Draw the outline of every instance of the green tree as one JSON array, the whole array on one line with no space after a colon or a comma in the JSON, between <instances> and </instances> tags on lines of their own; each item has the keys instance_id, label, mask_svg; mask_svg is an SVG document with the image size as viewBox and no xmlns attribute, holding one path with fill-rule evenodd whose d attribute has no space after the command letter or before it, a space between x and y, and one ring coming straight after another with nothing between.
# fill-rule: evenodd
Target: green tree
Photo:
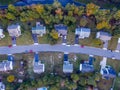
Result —
<instances>
[{"instance_id":1,"label":"green tree","mask_svg":"<svg viewBox=\"0 0 120 90\"><path fill-rule=\"evenodd\" d=\"M7 13L6 16L7 19L10 20L15 20L17 18L11 13Z\"/></svg>"},{"instance_id":2,"label":"green tree","mask_svg":"<svg viewBox=\"0 0 120 90\"><path fill-rule=\"evenodd\" d=\"M79 79L79 78L78 74L72 74L71 76L72 80L76 83Z\"/></svg>"}]
</instances>

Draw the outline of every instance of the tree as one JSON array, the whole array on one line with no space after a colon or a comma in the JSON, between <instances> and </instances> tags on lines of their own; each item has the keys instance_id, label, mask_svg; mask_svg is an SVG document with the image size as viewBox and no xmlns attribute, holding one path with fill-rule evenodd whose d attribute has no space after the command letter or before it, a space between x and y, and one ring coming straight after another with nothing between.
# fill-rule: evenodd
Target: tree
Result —
<instances>
[{"instance_id":1,"label":"tree","mask_svg":"<svg viewBox=\"0 0 120 90\"><path fill-rule=\"evenodd\" d=\"M14 5L10 4L8 6L8 12L15 14L13 15L18 15L19 13Z\"/></svg>"},{"instance_id":2,"label":"tree","mask_svg":"<svg viewBox=\"0 0 120 90\"><path fill-rule=\"evenodd\" d=\"M79 79L79 78L78 74L72 74L71 76L72 80L76 83Z\"/></svg>"},{"instance_id":3,"label":"tree","mask_svg":"<svg viewBox=\"0 0 120 90\"><path fill-rule=\"evenodd\" d=\"M50 34L53 39L57 40L59 37L58 38L58 33L54 30L52 30L52 32Z\"/></svg>"},{"instance_id":4,"label":"tree","mask_svg":"<svg viewBox=\"0 0 120 90\"><path fill-rule=\"evenodd\" d=\"M10 20L15 20L17 18L11 13L7 13L6 16L7 19Z\"/></svg>"},{"instance_id":5,"label":"tree","mask_svg":"<svg viewBox=\"0 0 120 90\"><path fill-rule=\"evenodd\" d=\"M12 83L15 79L14 75L10 75L7 77L7 81L11 83L11 81Z\"/></svg>"},{"instance_id":6,"label":"tree","mask_svg":"<svg viewBox=\"0 0 120 90\"><path fill-rule=\"evenodd\" d=\"M86 8L86 12L87 16L89 16L93 14L96 14L98 11L100 7L92 3L88 3L90 4L87 4Z\"/></svg>"},{"instance_id":7,"label":"tree","mask_svg":"<svg viewBox=\"0 0 120 90\"><path fill-rule=\"evenodd\" d=\"M95 79L91 77L90 76L87 80L87 84L89 85L93 85L95 88L97 85Z\"/></svg>"},{"instance_id":8,"label":"tree","mask_svg":"<svg viewBox=\"0 0 120 90\"><path fill-rule=\"evenodd\" d=\"M61 4L57 1L59 0L54 0L54 3L52 4L53 8L57 8L61 7Z\"/></svg>"},{"instance_id":9,"label":"tree","mask_svg":"<svg viewBox=\"0 0 120 90\"><path fill-rule=\"evenodd\" d=\"M120 10L119 10L114 14L114 18L117 20L119 20L120 18Z\"/></svg>"},{"instance_id":10,"label":"tree","mask_svg":"<svg viewBox=\"0 0 120 90\"><path fill-rule=\"evenodd\" d=\"M87 22L87 18L81 18L80 21L80 26L84 26L83 27L87 25L88 21Z\"/></svg>"},{"instance_id":11,"label":"tree","mask_svg":"<svg viewBox=\"0 0 120 90\"><path fill-rule=\"evenodd\" d=\"M84 86L85 86L87 82L86 79L87 78L81 77L79 83L78 81L79 85Z\"/></svg>"}]
</instances>

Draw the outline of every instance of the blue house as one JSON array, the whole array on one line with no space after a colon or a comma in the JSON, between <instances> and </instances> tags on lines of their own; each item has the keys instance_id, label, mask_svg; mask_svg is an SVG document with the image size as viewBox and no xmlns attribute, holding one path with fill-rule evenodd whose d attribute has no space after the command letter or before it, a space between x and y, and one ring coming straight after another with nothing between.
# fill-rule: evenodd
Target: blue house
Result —
<instances>
[{"instance_id":1,"label":"blue house","mask_svg":"<svg viewBox=\"0 0 120 90\"><path fill-rule=\"evenodd\" d=\"M90 56L87 63L85 60L83 63L81 63L79 68L81 72L85 73L88 72L93 72L94 70L93 62L94 58L93 56Z\"/></svg>"},{"instance_id":2,"label":"blue house","mask_svg":"<svg viewBox=\"0 0 120 90\"><path fill-rule=\"evenodd\" d=\"M115 71L111 66L107 65L103 68L102 67L100 72L103 78L107 79L111 78L115 78L116 76L116 72Z\"/></svg>"},{"instance_id":3,"label":"blue house","mask_svg":"<svg viewBox=\"0 0 120 90\"><path fill-rule=\"evenodd\" d=\"M87 38L89 37L91 32L90 28L87 28L79 27L75 29L75 35L76 35L80 36L78 37L82 39Z\"/></svg>"},{"instance_id":4,"label":"blue house","mask_svg":"<svg viewBox=\"0 0 120 90\"><path fill-rule=\"evenodd\" d=\"M39 59L39 57L38 53L35 53L34 56L33 65L33 69L34 73L38 73L39 74L44 72L45 70L45 68L44 63L43 65Z\"/></svg>"},{"instance_id":5,"label":"blue house","mask_svg":"<svg viewBox=\"0 0 120 90\"><path fill-rule=\"evenodd\" d=\"M42 36L45 34L46 34L46 27L41 24L39 23L41 22L36 22L36 27L32 27L32 34L36 34Z\"/></svg>"},{"instance_id":6,"label":"blue house","mask_svg":"<svg viewBox=\"0 0 120 90\"><path fill-rule=\"evenodd\" d=\"M70 63L68 59L68 54L64 54L64 58L63 71L65 73L72 73L73 71L73 64Z\"/></svg>"},{"instance_id":7,"label":"blue house","mask_svg":"<svg viewBox=\"0 0 120 90\"><path fill-rule=\"evenodd\" d=\"M56 31L57 31L59 36L66 36L67 34L67 30L68 30L67 26L62 24L57 24L59 25L55 25L54 27Z\"/></svg>"}]
</instances>

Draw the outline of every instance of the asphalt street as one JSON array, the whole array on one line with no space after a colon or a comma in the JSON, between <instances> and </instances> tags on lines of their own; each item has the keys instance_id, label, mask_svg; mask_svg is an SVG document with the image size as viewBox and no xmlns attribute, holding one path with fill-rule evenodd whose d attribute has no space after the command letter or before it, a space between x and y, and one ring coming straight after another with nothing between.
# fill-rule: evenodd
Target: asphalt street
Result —
<instances>
[{"instance_id":1,"label":"asphalt street","mask_svg":"<svg viewBox=\"0 0 120 90\"><path fill-rule=\"evenodd\" d=\"M40 44L38 45L30 45L18 46L14 46L10 48L11 47L6 46L0 47L0 54L10 54L21 53L25 53L27 51L29 52L31 50L34 52L50 52L48 51L53 52L61 52L74 53L78 53L91 55L95 55L109 58L116 57L114 58L120 60L120 53L118 52L112 52L108 50L104 50L99 48L91 47L84 46L84 48L80 47L82 46L78 46L70 45L72 46L60 45L54 45L44 44Z\"/></svg>"}]
</instances>

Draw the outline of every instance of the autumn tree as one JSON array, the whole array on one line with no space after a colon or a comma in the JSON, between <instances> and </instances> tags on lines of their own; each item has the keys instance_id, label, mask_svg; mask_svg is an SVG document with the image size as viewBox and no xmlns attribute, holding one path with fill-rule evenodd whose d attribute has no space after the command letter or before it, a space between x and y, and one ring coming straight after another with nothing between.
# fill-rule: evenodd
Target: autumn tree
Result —
<instances>
[{"instance_id":1,"label":"autumn tree","mask_svg":"<svg viewBox=\"0 0 120 90\"><path fill-rule=\"evenodd\" d=\"M15 79L14 75L10 75L7 77L7 81L11 83L11 81L12 83Z\"/></svg>"},{"instance_id":2,"label":"autumn tree","mask_svg":"<svg viewBox=\"0 0 120 90\"><path fill-rule=\"evenodd\" d=\"M58 33L54 30L52 30L52 32L50 34L53 39L57 40L58 38Z\"/></svg>"},{"instance_id":3,"label":"autumn tree","mask_svg":"<svg viewBox=\"0 0 120 90\"><path fill-rule=\"evenodd\" d=\"M98 11L100 7L92 3L88 3L90 4L87 4L86 8L86 12L87 16L89 16L93 14L96 14Z\"/></svg>"},{"instance_id":4,"label":"autumn tree","mask_svg":"<svg viewBox=\"0 0 120 90\"><path fill-rule=\"evenodd\" d=\"M120 10L119 10L114 14L114 18L117 20L119 20L120 18Z\"/></svg>"},{"instance_id":5,"label":"autumn tree","mask_svg":"<svg viewBox=\"0 0 120 90\"><path fill-rule=\"evenodd\" d=\"M6 16L7 19L10 20L15 20L17 18L11 13L7 13Z\"/></svg>"}]
</instances>

